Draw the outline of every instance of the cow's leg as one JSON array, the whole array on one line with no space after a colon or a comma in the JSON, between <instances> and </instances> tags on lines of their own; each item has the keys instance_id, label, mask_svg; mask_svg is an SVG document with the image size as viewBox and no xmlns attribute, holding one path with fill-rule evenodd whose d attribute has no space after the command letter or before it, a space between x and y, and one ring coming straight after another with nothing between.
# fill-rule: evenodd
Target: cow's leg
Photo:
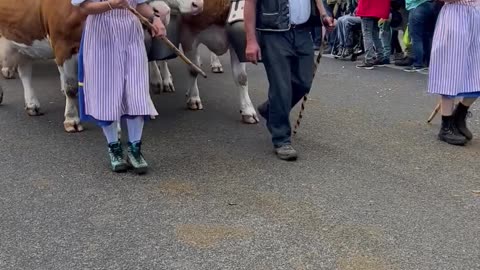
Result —
<instances>
[{"instance_id":1,"label":"cow's leg","mask_svg":"<svg viewBox=\"0 0 480 270\"><path fill-rule=\"evenodd\" d=\"M163 79L161 75L160 71L155 61L152 61L148 63L149 69L149 76L150 84L152 88L152 92L155 94L159 94L162 92L163 88Z\"/></svg>"},{"instance_id":2,"label":"cow's leg","mask_svg":"<svg viewBox=\"0 0 480 270\"><path fill-rule=\"evenodd\" d=\"M163 91L166 92L175 92L172 76L169 70L167 61L158 61L157 63L160 70L161 76L163 80Z\"/></svg>"},{"instance_id":3,"label":"cow's leg","mask_svg":"<svg viewBox=\"0 0 480 270\"><path fill-rule=\"evenodd\" d=\"M248 87L248 82L245 63L241 63L234 49L230 45L230 55L233 77L236 85L237 85L240 95L240 112L242 116L242 122L250 124L254 124L259 122L259 120L253 105L249 96Z\"/></svg>"},{"instance_id":4,"label":"cow's leg","mask_svg":"<svg viewBox=\"0 0 480 270\"><path fill-rule=\"evenodd\" d=\"M84 130L83 126L80 123L79 113L78 108L78 100L77 96L78 90L77 67L77 56L75 55L66 60L63 65L58 67L60 74L62 91L66 97L65 112L64 128L66 132L80 132Z\"/></svg>"},{"instance_id":5,"label":"cow's leg","mask_svg":"<svg viewBox=\"0 0 480 270\"><path fill-rule=\"evenodd\" d=\"M187 105L189 109L194 110L203 110L203 105L200 98L198 86L197 81L197 74L193 69L189 68L189 74L187 77L187 83L188 87L187 96ZM195 40L192 50L186 52L186 56L190 59L195 59L195 61L198 66L198 44Z\"/></svg>"},{"instance_id":6,"label":"cow's leg","mask_svg":"<svg viewBox=\"0 0 480 270\"><path fill-rule=\"evenodd\" d=\"M4 94L2 85L0 83L0 104L3 102L3 98Z\"/></svg>"},{"instance_id":7,"label":"cow's leg","mask_svg":"<svg viewBox=\"0 0 480 270\"><path fill-rule=\"evenodd\" d=\"M211 52L210 55L210 59L211 69L213 73L222 73L224 72L223 67L218 56L215 53Z\"/></svg>"},{"instance_id":8,"label":"cow's leg","mask_svg":"<svg viewBox=\"0 0 480 270\"><path fill-rule=\"evenodd\" d=\"M203 106L200 98L199 93L197 82L197 75L196 71L189 66L187 66L189 71L186 80L187 86L187 90L186 94L187 98L187 107L192 110L202 110ZM199 44L196 35L192 34L188 29L184 29L181 33L181 45L186 57L190 59L195 65L200 65L199 61L198 48Z\"/></svg>"},{"instance_id":9,"label":"cow's leg","mask_svg":"<svg viewBox=\"0 0 480 270\"><path fill-rule=\"evenodd\" d=\"M248 89L246 69L246 65L240 62L233 48L229 45L226 33L225 28L216 26L212 26L199 35L199 39L209 50L217 55L224 55L229 49L231 58L232 71L235 83L240 92L240 111L242 115L242 120L246 123L258 123L259 120L248 93Z\"/></svg>"},{"instance_id":10,"label":"cow's leg","mask_svg":"<svg viewBox=\"0 0 480 270\"><path fill-rule=\"evenodd\" d=\"M17 67L18 61L20 57L19 53L12 48L12 43L6 39L2 37L0 37L0 64L1 72L4 78L9 79L10 79L14 78Z\"/></svg>"},{"instance_id":11,"label":"cow's leg","mask_svg":"<svg viewBox=\"0 0 480 270\"><path fill-rule=\"evenodd\" d=\"M28 115L33 116L38 116L43 114L40 111L40 104L36 96L33 88L31 83L32 77L32 61L26 59L18 64L18 72L24 89L25 107Z\"/></svg>"}]
</instances>

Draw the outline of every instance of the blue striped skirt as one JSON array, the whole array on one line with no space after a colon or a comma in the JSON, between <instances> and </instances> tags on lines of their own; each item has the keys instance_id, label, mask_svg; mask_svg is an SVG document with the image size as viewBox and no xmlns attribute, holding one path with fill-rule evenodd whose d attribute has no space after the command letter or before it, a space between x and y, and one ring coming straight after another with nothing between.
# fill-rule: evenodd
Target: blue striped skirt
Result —
<instances>
[{"instance_id":1,"label":"blue striped skirt","mask_svg":"<svg viewBox=\"0 0 480 270\"><path fill-rule=\"evenodd\" d=\"M480 96L480 6L460 4L445 4L440 13L437 23L433 40L429 72L428 92L434 94L453 97L459 96L468 97L476 97Z\"/></svg>"},{"instance_id":2,"label":"blue striped skirt","mask_svg":"<svg viewBox=\"0 0 480 270\"><path fill-rule=\"evenodd\" d=\"M84 33L83 31L80 46L78 56L78 91L79 113L80 121L84 122L85 121L95 122L99 126L103 127L111 125L114 121L105 121L96 119L90 115L86 114L85 109L85 104L84 81L84 64L83 57L84 37ZM128 118L134 118L137 116L124 115L121 119ZM149 119L149 116L144 116L145 121Z\"/></svg>"}]
</instances>

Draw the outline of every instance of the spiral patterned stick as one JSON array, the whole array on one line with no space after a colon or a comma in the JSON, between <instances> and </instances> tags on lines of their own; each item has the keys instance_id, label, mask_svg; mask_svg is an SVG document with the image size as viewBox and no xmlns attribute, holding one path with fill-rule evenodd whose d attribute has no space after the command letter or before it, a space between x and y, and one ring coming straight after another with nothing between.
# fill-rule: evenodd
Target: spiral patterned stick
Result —
<instances>
[{"instance_id":1,"label":"spiral patterned stick","mask_svg":"<svg viewBox=\"0 0 480 270\"><path fill-rule=\"evenodd\" d=\"M299 128L305 109L306 103L308 99L308 94L306 94L303 98L303 99L299 113L294 129L293 134L296 135L297 133L297 129ZM313 75L313 79L315 77L318 66L319 66L322 55L323 47L323 41L319 51L319 52L314 63Z\"/></svg>"}]
</instances>

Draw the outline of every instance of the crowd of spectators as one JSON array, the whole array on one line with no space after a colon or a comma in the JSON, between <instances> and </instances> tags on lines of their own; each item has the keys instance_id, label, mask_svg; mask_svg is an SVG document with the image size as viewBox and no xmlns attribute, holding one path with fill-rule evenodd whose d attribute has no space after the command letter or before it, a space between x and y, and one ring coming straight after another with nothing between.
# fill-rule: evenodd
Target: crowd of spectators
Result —
<instances>
[{"instance_id":1,"label":"crowd of spectators","mask_svg":"<svg viewBox=\"0 0 480 270\"><path fill-rule=\"evenodd\" d=\"M436 22L442 5L440 1L432 0L323 0L326 8L330 15L336 19L336 27L334 31L326 34L325 40L321 40L321 28L313 29L312 34L316 50L320 50L322 41L325 42L323 54L331 54L338 59L349 59L355 62L358 56L363 55L363 61L357 65L358 68L373 69L378 66L392 64L403 67L406 72L423 72L428 71L432 41Z\"/></svg>"}]
</instances>

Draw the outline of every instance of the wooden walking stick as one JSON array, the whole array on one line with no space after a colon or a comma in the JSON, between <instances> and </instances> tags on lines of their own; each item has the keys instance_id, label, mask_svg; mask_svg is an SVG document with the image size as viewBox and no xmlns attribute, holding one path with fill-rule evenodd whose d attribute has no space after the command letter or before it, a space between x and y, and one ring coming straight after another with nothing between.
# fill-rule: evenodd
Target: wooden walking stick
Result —
<instances>
[{"instance_id":1,"label":"wooden walking stick","mask_svg":"<svg viewBox=\"0 0 480 270\"><path fill-rule=\"evenodd\" d=\"M441 101L439 101L435 108L432 112L430 116L427 121L427 123L431 123L431 122L440 110L441 108Z\"/></svg>"},{"instance_id":2,"label":"wooden walking stick","mask_svg":"<svg viewBox=\"0 0 480 270\"><path fill-rule=\"evenodd\" d=\"M204 78L208 78L205 72L200 68L192 62L166 37L161 37L162 41L175 52L177 56L178 56L188 65L192 68L199 74L201 74ZM139 20L150 29L154 28L153 24L146 18L142 15L135 9L129 5L128 10L138 17Z\"/></svg>"},{"instance_id":3,"label":"wooden walking stick","mask_svg":"<svg viewBox=\"0 0 480 270\"><path fill-rule=\"evenodd\" d=\"M295 136L297 133L297 129L299 128L303 114L304 110L305 112L305 106L308 99L308 94L306 94L303 98L303 99L296 123L294 128L293 133ZM315 78L316 72L321 60L323 48L323 40L319 51L319 52L314 63L313 76L313 78Z\"/></svg>"}]
</instances>

